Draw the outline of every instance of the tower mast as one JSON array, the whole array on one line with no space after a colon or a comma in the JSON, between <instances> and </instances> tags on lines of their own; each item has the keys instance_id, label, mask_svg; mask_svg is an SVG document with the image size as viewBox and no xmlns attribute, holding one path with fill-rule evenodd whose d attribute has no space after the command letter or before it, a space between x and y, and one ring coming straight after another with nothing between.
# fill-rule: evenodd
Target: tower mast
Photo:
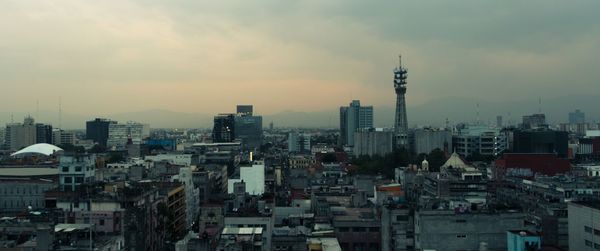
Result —
<instances>
[{"instance_id":1,"label":"tower mast","mask_svg":"<svg viewBox=\"0 0 600 251\"><path fill-rule=\"evenodd\" d=\"M394 87L397 98L396 101L396 107L394 128L395 136L394 138L396 147L408 149L409 145L408 138L408 127L406 109L406 103L405 99L406 89L407 69L402 67L401 55L399 55L399 63L398 67L394 69Z\"/></svg>"}]
</instances>

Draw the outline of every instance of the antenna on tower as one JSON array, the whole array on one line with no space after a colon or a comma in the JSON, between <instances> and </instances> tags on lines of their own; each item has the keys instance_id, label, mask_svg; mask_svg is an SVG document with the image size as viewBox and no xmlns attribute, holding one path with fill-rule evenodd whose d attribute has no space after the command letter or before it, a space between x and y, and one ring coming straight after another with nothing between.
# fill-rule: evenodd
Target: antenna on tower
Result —
<instances>
[{"instance_id":1,"label":"antenna on tower","mask_svg":"<svg viewBox=\"0 0 600 251\"><path fill-rule=\"evenodd\" d=\"M399 69L402 68L401 58L401 54L399 54L398 58L399 56L399 63L398 67Z\"/></svg>"},{"instance_id":2,"label":"antenna on tower","mask_svg":"<svg viewBox=\"0 0 600 251\"><path fill-rule=\"evenodd\" d=\"M11 123L14 123L14 115L15 114L11 113Z\"/></svg>"},{"instance_id":3,"label":"antenna on tower","mask_svg":"<svg viewBox=\"0 0 600 251\"><path fill-rule=\"evenodd\" d=\"M538 104L539 105L538 109L538 113L541 114L542 112L542 101L541 97L539 97Z\"/></svg>"},{"instance_id":4,"label":"antenna on tower","mask_svg":"<svg viewBox=\"0 0 600 251\"><path fill-rule=\"evenodd\" d=\"M59 99L59 115L58 113L59 117L58 120L59 128L62 129L62 100L60 96Z\"/></svg>"}]
</instances>

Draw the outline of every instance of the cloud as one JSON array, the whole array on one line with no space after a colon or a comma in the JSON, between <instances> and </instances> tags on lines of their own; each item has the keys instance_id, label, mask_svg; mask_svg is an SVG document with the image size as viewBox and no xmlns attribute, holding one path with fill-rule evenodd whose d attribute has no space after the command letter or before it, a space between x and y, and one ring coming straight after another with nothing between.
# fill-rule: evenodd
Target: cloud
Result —
<instances>
[{"instance_id":1,"label":"cloud","mask_svg":"<svg viewBox=\"0 0 600 251\"><path fill-rule=\"evenodd\" d=\"M360 99L366 104L393 106L395 101L391 80L398 53L402 53L409 72L408 102L417 104L448 96L466 96L485 97L495 101L575 94L600 94L597 84L599 77L600 18L595 12L600 6L598 1L579 1L575 3L556 1L511 1L495 2L473 1L401 1L376 3L359 1L140 1L3 1L0 11L0 87L5 88L0 100L2 110L33 110L36 98L43 105L53 106L61 96L67 109L80 114L110 113L158 108L187 112L217 113L231 111L236 103L253 103L260 112L269 113L292 109L316 111L346 104L352 99Z\"/></svg>"}]
</instances>

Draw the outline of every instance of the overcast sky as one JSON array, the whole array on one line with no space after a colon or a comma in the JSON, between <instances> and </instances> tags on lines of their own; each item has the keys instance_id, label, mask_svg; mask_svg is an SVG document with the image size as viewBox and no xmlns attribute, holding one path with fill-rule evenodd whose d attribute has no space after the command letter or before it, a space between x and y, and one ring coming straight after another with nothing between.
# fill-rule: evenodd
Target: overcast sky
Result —
<instances>
[{"instance_id":1,"label":"overcast sky","mask_svg":"<svg viewBox=\"0 0 600 251\"><path fill-rule=\"evenodd\" d=\"M41 110L54 110L61 96L64 111L82 114L114 113L155 109L208 113L231 112L237 103L254 104L257 111L268 114L285 110L314 111L339 107L354 99L377 106L393 106L395 102L391 71L396 65L399 52L409 72L407 98L410 106L445 97L482 97L491 101L504 101L583 94L600 95L600 1L509 1L351 1L347 0L283 1L198 1L168 1L0 0L0 112L35 112L37 99Z\"/></svg>"}]
</instances>

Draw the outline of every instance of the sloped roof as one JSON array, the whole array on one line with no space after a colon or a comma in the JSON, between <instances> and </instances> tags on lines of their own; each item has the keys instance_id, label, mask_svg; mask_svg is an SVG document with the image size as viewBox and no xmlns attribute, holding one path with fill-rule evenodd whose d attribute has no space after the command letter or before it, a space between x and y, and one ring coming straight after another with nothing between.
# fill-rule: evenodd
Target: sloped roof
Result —
<instances>
[{"instance_id":1,"label":"sloped roof","mask_svg":"<svg viewBox=\"0 0 600 251\"><path fill-rule=\"evenodd\" d=\"M54 145L49 144L45 143L38 143L40 144L35 144L22 149L10 155L13 156L18 156L32 154L40 154L48 156L54 154L54 153L59 151L63 151L64 150Z\"/></svg>"},{"instance_id":2,"label":"sloped roof","mask_svg":"<svg viewBox=\"0 0 600 251\"><path fill-rule=\"evenodd\" d=\"M444 168L450 167L450 166L457 169L464 169L468 168L468 166L455 151L445 163L445 164L441 166Z\"/></svg>"}]
</instances>

